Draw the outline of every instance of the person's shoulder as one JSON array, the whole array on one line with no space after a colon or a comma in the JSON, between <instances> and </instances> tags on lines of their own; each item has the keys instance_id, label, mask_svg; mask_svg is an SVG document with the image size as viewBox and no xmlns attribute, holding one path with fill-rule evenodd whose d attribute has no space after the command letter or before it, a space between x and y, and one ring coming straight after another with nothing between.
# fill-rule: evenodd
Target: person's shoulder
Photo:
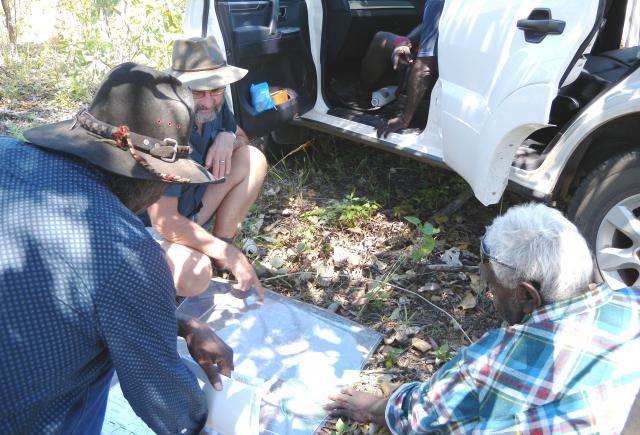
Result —
<instances>
[{"instance_id":1,"label":"person's shoulder","mask_svg":"<svg viewBox=\"0 0 640 435\"><path fill-rule=\"evenodd\" d=\"M463 349L465 354L472 358L475 358L502 346L508 341L509 341L514 334L513 329L508 327L506 328L496 328L488 331L479 339Z\"/></svg>"},{"instance_id":2,"label":"person's shoulder","mask_svg":"<svg viewBox=\"0 0 640 435\"><path fill-rule=\"evenodd\" d=\"M607 305L611 305L620 311L626 311L640 313L640 287L626 287L615 290L611 290L611 297Z\"/></svg>"},{"instance_id":3,"label":"person's shoulder","mask_svg":"<svg viewBox=\"0 0 640 435\"><path fill-rule=\"evenodd\" d=\"M613 298L619 298L633 300L640 303L640 287L626 287L618 290L613 290Z\"/></svg>"}]
</instances>

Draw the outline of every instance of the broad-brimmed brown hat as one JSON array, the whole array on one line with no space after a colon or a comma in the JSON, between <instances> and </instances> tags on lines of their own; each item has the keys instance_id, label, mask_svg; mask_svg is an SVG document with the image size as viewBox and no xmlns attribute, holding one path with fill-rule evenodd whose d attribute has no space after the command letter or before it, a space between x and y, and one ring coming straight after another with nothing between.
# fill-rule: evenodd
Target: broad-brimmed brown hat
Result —
<instances>
[{"instance_id":1,"label":"broad-brimmed brown hat","mask_svg":"<svg viewBox=\"0 0 640 435\"><path fill-rule=\"evenodd\" d=\"M171 75L132 63L124 63L110 71L98 90L89 108L79 112L74 119L27 130L24 135L27 140L41 147L75 155L107 171L135 179L155 180L173 183L209 183L218 181L206 169L189 158L191 150L188 142L194 118L192 92Z\"/></svg>"},{"instance_id":2,"label":"broad-brimmed brown hat","mask_svg":"<svg viewBox=\"0 0 640 435\"><path fill-rule=\"evenodd\" d=\"M210 36L205 38L196 37L187 39L178 39L173 42L172 67L166 71L179 79L183 84L193 90L206 90L220 88L240 80L247 74L248 70L232 66L227 64L221 50L214 37Z\"/></svg>"}]
</instances>

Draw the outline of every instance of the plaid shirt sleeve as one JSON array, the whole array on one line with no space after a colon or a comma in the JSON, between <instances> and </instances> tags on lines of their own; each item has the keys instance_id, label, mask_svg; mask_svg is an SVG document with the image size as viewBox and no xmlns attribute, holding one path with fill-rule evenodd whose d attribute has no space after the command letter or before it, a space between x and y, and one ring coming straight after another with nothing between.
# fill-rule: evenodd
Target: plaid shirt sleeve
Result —
<instances>
[{"instance_id":1,"label":"plaid shirt sleeve","mask_svg":"<svg viewBox=\"0 0 640 435\"><path fill-rule=\"evenodd\" d=\"M422 383L416 382L403 385L393 393L388 402L386 412L386 421L393 434L422 433L437 431L457 422L462 425L465 420L474 420L478 418L479 400L475 385L467 376L466 371L465 353L461 350L457 355L435 373L430 381Z\"/></svg>"}]
</instances>

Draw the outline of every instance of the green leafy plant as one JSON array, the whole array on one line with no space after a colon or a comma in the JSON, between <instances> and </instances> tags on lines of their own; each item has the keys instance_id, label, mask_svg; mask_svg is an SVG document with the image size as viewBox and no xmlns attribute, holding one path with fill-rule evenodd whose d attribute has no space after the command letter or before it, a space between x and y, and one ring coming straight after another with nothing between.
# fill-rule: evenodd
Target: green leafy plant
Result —
<instances>
[{"instance_id":1,"label":"green leafy plant","mask_svg":"<svg viewBox=\"0 0 640 435\"><path fill-rule=\"evenodd\" d=\"M327 207L317 207L302 214L302 217L314 225L328 225L337 224L343 227L350 228L354 228L367 221L380 207L378 203L364 198L355 197L353 192L342 200L338 201L331 201Z\"/></svg>"},{"instance_id":2,"label":"green leafy plant","mask_svg":"<svg viewBox=\"0 0 640 435\"><path fill-rule=\"evenodd\" d=\"M349 425L346 423L340 418L336 421L336 426L335 431L331 431L330 435L339 435L348 434L354 432L357 428L358 427L357 423L352 423L354 424Z\"/></svg>"},{"instance_id":3,"label":"green leafy plant","mask_svg":"<svg viewBox=\"0 0 640 435\"><path fill-rule=\"evenodd\" d=\"M392 368L397 362L400 356L404 351L403 349L393 347L388 349L383 358L385 368Z\"/></svg>"},{"instance_id":4,"label":"green leafy plant","mask_svg":"<svg viewBox=\"0 0 640 435\"><path fill-rule=\"evenodd\" d=\"M405 218L408 222L412 224L416 227L420 234L418 239L411 254L412 260L419 261L427 257L433 250L436 242L434 236L439 234L440 230L429 223L425 222L424 223L416 217L410 216Z\"/></svg>"},{"instance_id":5,"label":"green leafy plant","mask_svg":"<svg viewBox=\"0 0 640 435\"><path fill-rule=\"evenodd\" d=\"M429 352L431 355L435 357L435 362L438 367L448 361L453 356L448 344L444 343L436 349Z\"/></svg>"},{"instance_id":6,"label":"green leafy plant","mask_svg":"<svg viewBox=\"0 0 640 435\"><path fill-rule=\"evenodd\" d=\"M382 311L385 305L389 298L388 292L384 290L375 290L368 292L365 296L367 304L372 306L378 311Z\"/></svg>"}]
</instances>

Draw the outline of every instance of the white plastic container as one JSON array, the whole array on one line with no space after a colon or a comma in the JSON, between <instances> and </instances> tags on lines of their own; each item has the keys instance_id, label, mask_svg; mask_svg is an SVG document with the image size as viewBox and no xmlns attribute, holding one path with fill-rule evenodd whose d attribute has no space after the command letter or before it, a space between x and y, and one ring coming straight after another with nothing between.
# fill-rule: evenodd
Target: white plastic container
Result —
<instances>
[{"instance_id":1,"label":"white plastic container","mask_svg":"<svg viewBox=\"0 0 640 435\"><path fill-rule=\"evenodd\" d=\"M396 99L396 94L397 86L387 86L372 92L371 101L371 105L374 107L380 107L384 106L388 104Z\"/></svg>"}]
</instances>

